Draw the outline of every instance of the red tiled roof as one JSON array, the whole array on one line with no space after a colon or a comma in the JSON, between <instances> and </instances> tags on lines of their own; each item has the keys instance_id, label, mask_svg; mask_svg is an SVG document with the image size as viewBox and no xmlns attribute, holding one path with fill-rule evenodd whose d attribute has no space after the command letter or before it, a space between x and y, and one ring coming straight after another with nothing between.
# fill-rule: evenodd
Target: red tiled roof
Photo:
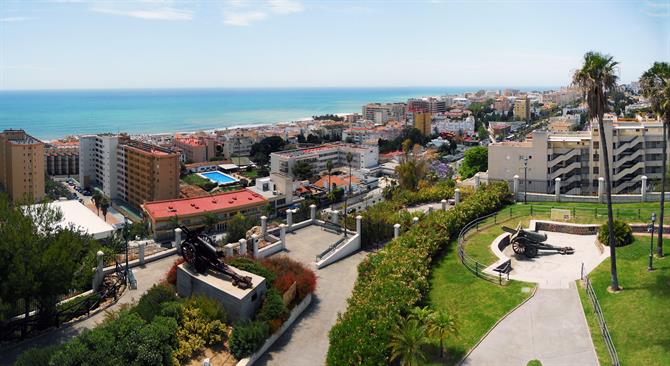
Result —
<instances>
[{"instance_id":1,"label":"red tiled roof","mask_svg":"<svg viewBox=\"0 0 670 366\"><path fill-rule=\"evenodd\" d=\"M178 138L177 140L178 142L186 145L195 146L203 146L205 145L204 142L199 139L195 138Z\"/></svg>"},{"instance_id":2,"label":"red tiled roof","mask_svg":"<svg viewBox=\"0 0 670 366\"><path fill-rule=\"evenodd\" d=\"M246 189L241 190L226 192L220 194L203 197L148 202L143 205L145 211L154 219L161 219L176 216L187 216L241 208L251 204L258 204L267 203L267 200L261 195Z\"/></svg>"}]
</instances>

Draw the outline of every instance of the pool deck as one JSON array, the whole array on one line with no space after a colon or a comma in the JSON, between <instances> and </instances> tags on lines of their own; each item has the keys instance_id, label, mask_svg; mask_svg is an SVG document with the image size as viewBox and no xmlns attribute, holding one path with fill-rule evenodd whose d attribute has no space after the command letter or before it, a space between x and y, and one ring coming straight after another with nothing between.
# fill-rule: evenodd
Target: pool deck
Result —
<instances>
[{"instance_id":1,"label":"pool deck","mask_svg":"<svg viewBox=\"0 0 670 366\"><path fill-rule=\"evenodd\" d=\"M226 185L238 183L239 181L238 179L222 172L218 171L211 171L198 173L196 174L201 177L209 180L217 184L222 185ZM211 177L213 175L216 177Z\"/></svg>"}]
</instances>

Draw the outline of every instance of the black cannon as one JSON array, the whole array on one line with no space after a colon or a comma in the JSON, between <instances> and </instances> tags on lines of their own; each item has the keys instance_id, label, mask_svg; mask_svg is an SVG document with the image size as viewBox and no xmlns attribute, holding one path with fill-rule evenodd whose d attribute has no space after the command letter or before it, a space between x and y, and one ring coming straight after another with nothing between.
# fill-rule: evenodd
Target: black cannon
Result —
<instances>
[{"instance_id":1,"label":"black cannon","mask_svg":"<svg viewBox=\"0 0 670 366\"><path fill-rule=\"evenodd\" d=\"M252 282L250 277L237 274L226 264L221 259L224 255L222 251L218 250L214 245L212 238L202 233L202 229L198 230L194 230L181 226L180 228L185 235L185 237L181 244L181 252L184 259L200 273L204 273L210 269L230 277L233 285L242 289L247 289L252 287Z\"/></svg>"},{"instance_id":2,"label":"black cannon","mask_svg":"<svg viewBox=\"0 0 670 366\"><path fill-rule=\"evenodd\" d=\"M503 230L511 234L510 239L510 243L514 252L518 254L524 254L527 258L532 258L537 256L539 250L544 250L555 251L561 254L574 254L574 249L571 247L559 247L544 243L547 239L547 235L522 229L519 224L516 229L502 226Z\"/></svg>"}]
</instances>

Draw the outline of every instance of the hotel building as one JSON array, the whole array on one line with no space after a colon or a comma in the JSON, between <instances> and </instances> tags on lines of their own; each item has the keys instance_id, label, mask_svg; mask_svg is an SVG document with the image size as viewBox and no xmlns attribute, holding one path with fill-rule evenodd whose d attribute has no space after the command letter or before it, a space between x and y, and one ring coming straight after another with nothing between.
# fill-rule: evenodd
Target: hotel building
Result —
<instances>
[{"instance_id":1,"label":"hotel building","mask_svg":"<svg viewBox=\"0 0 670 366\"><path fill-rule=\"evenodd\" d=\"M519 176L523 188L524 176L524 159L527 158L528 192L554 193L556 177L561 179L560 191L564 194L593 194L597 192L598 179L603 176L604 163L601 157L600 140L597 123L593 122L591 130L578 132L560 132L534 131L531 138L521 142L500 142L489 145L488 166L488 179L512 181L515 175ZM662 173L662 125L660 121L643 119L625 119L607 114L604 122L610 160L610 167L612 179L612 194L640 192L642 175L647 176L650 181L660 181Z\"/></svg>"},{"instance_id":2,"label":"hotel building","mask_svg":"<svg viewBox=\"0 0 670 366\"><path fill-rule=\"evenodd\" d=\"M299 161L305 161L310 164L314 173L318 173L326 171L326 164L330 160L335 168L347 166L346 156L348 152L352 154L353 159L351 164L353 169L370 169L378 166L379 153L379 149L377 145L357 145L342 143L333 143L311 148L291 150L276 152L271 154L271 172L286 175L293 178L292 167Z\"/></svg>"},{"instance_id":3,"label":"hotel building","mask_svg":"<svg viewBox=\"0 0 670 366\"><path fill-rule=\"evenodd\" d=\"M71 141L73 142L62 143L58 142L45 144L45 158L46 174L50 176L78 176L79 172L79 145L77 141Z\"/></svg>"},{"instance_id":4,"label":"hotel building","mask_svg":"<svg viewBox=\"0 0 670 366\"><path fill-rule=\"evenodd\" d=\"M39 140L29 135L23 130L4 130L0 135L0 187L7 193L12 200L28 199L41 200L45 194L45 173L44 144Z\"/></svg>"},{"instance_id":5,"label":"hotel building","mask_svg":"<svg viewBox=\"0 0 670 366\"><path fill-rule=\"evenodd\" d=\"M216 156L216 143L214 139L201 137L185 137L181 138L176 138L174 142L175 147L183 152L187 162L194 163L204 162Z\"/></svg>"}]
</instances>

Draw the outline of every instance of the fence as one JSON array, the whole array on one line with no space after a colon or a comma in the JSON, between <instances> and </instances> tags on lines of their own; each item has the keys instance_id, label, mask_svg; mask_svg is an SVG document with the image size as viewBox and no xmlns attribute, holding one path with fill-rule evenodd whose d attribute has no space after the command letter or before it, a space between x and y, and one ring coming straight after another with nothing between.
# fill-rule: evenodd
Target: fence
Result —
<instances>
[{"instance_id":1,"label":"fence","mask_svg":"<svg viewBox=\"0 0 670 366\"><path fill-rule=\"evenodd\" d=\"M604 223L607 219L607 208L603 206L597 207L562 205L536 204L528 204L524 205L518 204L509 207L498 212L498 215L510 212L509 216L516 215L522 215L541 218L550 218L552 209L570 210L571 216L570 222L575 222L586 221L589 223ZM645 223L649 221L652 213L656 213L658 216L659 207L614 207L613 214L615 219L631 222L635 221L641 223ZM666 225L670 224L670 215L666 214L663 221Z\"/></svg>"},{"instance_id":2,"label":"fence","mask_svg":"<svg viewBox=\"0 0 670 366\"><path fill-rule=\"evenodd\" d=\"M593 307L600 330L604 340L605 344L613 366L619 366L620 362L618 358L618 355L614 345L610 334L605 321L602 310L596 295L594 291L589 278L584 276L584 281L586 286L585 290L588 297Z\"/></svg>"}]
</instances>

